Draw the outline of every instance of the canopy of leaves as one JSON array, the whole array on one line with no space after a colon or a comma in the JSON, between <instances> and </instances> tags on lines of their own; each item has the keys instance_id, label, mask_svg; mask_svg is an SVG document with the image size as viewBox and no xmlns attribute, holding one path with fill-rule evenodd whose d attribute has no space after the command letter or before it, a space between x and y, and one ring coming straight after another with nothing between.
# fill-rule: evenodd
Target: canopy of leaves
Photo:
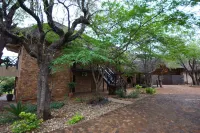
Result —
<instances>
[{"instance_id":1,"label":"canopy of leaves","mask_svg":"<svg viewBox=\"0 0 200 133\"><path fill-rule=\"evenodd\" d=\"M54 60L53 64L58 68L59 67L58 64L64 65L68 64L67 65L71 66L75 63L78 63L84 66L88 66L96 64L112 63L113 62L112 60L109 52L110 52L109 48L102 44L102 42L85 35L84 36L83 34L82 39L78 39L72 42L73 45L71 45L68 47L64 48L64 49L61 56Z\"/></svg>"}]
</instances>

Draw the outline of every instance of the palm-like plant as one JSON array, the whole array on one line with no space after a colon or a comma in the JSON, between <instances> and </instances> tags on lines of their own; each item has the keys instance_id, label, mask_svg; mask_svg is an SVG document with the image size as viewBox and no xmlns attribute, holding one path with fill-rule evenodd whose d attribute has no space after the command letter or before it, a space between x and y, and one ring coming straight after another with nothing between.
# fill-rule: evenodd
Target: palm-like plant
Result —
<instances>
[{"instance_id":1,"label":"palm-like plant","mask_svg":"<svg viewBox=\"0 0 200 133\"><path fill-rule=\"evenodd\" d=\"M5 107L4 109L16 116L18 119L19 117L19 115L20 113L25 111L26 110L26 106L24 106L21 102L20 100L18 103L17 101L17 105L11 104L10 103L9 107Z\"/></svg>"}]
</instances>

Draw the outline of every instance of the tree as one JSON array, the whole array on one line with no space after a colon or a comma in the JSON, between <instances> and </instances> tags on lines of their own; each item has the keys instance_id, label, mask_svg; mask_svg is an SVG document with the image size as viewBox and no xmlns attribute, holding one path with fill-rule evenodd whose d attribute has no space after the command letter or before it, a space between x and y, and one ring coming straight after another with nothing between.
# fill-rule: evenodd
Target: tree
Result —
<instances>
[{"instance_id":1,"label":"tree","mask_svg":"<svg viewBox=\"0 0 200 133\"><path fill-rule=\"evenodd\" d=\"M169 40L175 40L173 35L177 32L176 28L179 27L179 29L184 28L188 29L193 27L191 25L196 23L194 18L192 14L185 13L180 7L188 6L192 6L197 3L192 1L187 0L183 1L178 0L160 1L156 1L125 1L118 3L117 1L113 2L107 2L103 3L103 6L107 12L102 13L96 15L92 26L95 31L102 40L112 43L119 47L119 55L126 51L130 51L136 54L135 56L143 62L142 65L144 66L145 80L146 84L151 85L151 75L149 72L153 71L156 67L155 63L163 58L160 56L166 52L161 45L166 45L171 42L173 42ZM176 45L175 43L172 44Z\"/></svg>"},{"instance_id":2,"label":"tree","mask_svg":"<svg viewBox=\"0 0 200 133\"><path fill-rule=\"evenodd\" d=\"M2 0L0 3L2 5L0 8L0 31L1 37L5 43L4 44L10 43L14 45L18 43L22 45L27 50L28 54L37 59L37 62L39 70L37 96L37 114L39 118L43 118L45 120L49 119L51 115L50 112L50 102L51 94L48 83L51 72L50 66L56 52L60 51L63 46L68 46L70 42L74 40L80 36L84 32L86 25L90 25L90 19L92 15L91 11L92 11L91 7L94 7L95 1L91 0L62 1L60 0L38 0L34 1L24 0ZM31 17L36 21L35 31L36 37L33 32L26 33L24 29L21 32L13 18L17 14L18 9L22 9ZM67 20L65 22L68 26L63 26L55 22L54 17L54 9L57 6L65 10L66 14L67 15L63 14L63 18L67 16ZM73 9L76 9L79 16L75 19L71 17ZM56 39L52 41L48 41L48 35L52 35L53 33L56 37ZM44 21L46 16L47 20L47 28L45 28Z\"/></svg>"},{"instance_id":3,"label":"tree","mask_svg":"<svg viewBox=\"0 0 200 133\"><path fill-rule=\"evenodd\" d=\"M160 60L161 60L160 56L160 52L159 51L156 47L156 44L154 44L154 40L150 41L149 41L143 44L142 44L135 49L134 52L135 50L136 61L133 63L138 63L137 67L139 71L141 71L144 75L144 84L146 84L148 86L152 86L152 76L151 72L155 70L158 66L159 63L161 63Z\"/></svg>"},{"instance_id":4,"label":"tree","mask_svg":"<svg viewBox=\"0 0 200 133\"><path fill-rule=\"evenodd\" d=\"M85 35L81 35L83 36L81 38L76 40L77 41L73 41L71 47L67 47L63 50L62 55L55 60L54 61L54 67L55 71L62 70L62 68L61 64L65 66L66 65L73 66L73 64L78 64L84 67L89 67L92 73L93 79L95 83L96 93L98 93L102 82L103 82L103 76L102 78L104 67L105 69L106 65L111 64L113 63L112 56L112 54L109 54L111 50L108 45L106 45L102 42L98 40Z\"/></svg>"},{"instance_id":5,"label":"tree","mask_svg":"<svg viewBox=\"0 0 200 133\"><path fill-rule=\"evenodd\" d=\"M176 40L176 43L177 47L171 46L173 45L168 45L166 48L167 54L166 52L165 57L166 61L171 62L173 62L170 64L174 65L178 64L182 66L192 79L193 85L199 85L200 83L199 68L200 64L200 60L199 56L200 52L199 42L190 40L192 41L187 42L183 39L179 37L176 38L179 38L179 44Z\"/></svg>"}]
</instances>

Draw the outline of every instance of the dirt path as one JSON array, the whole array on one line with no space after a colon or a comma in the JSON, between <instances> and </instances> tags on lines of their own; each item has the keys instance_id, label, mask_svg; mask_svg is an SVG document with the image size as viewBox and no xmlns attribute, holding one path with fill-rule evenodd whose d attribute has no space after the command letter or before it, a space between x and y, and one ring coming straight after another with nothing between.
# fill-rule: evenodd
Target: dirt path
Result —
<instances>
[{"instance_id":1,"label":"dirt path","mask_svg":"<svg viewBox=\"0 0 200 133\"><path fill-rule=\"evenodd\" d=\"M142 99L135 103L109 113L105 115L98 118L81 123L69 128L62 130L57 130L52 133L200 133L200 88L195 88L184 86L164 86L164 88L158 89L158 94Z\"/></svg>"}]
</instances>

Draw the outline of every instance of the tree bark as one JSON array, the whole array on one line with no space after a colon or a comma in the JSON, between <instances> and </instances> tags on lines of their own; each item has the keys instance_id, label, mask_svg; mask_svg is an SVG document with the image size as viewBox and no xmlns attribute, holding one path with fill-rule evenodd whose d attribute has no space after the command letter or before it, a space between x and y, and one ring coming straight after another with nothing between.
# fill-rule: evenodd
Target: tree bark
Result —
<instances>
[{"instance_id":1,"label":"tree bark","mask_svg":"<svg viewBox=\"0 0 200 133\"><path fill-rule=\"evenodd\" d=\"M192 78L193 85L197 85L196 80L193 73L191 75L190 73L191 80Z\"/></svg>"},{"instance_id":2,"label":"tree bark","mask_svg":"<svg viewBox=\"0 0 200 133\"><path fill-rule=\"evenodd\" d=\"M96 73L94 69L94 66L91 66L92 73L93 79L95 83L95 89L97 94L99 91L99 89L103 80L102 76L100 72L100 70ZM97 69L98 69L98 68L97 67Z\"/></svg>"},{"instance_id":3,"label":"tree bark","mask_svg":"<svg viewBox=\"0 0 200 133\"><path fill-rule=\"evenodd\" d=\"M37 95L37 112L38 118L43 118L45 120L49 119L51 116L50 109L51 93L50 89L49 88L49 79L51 70L49 69L50 61L48 56L46 56L43 61L39 64L38 87L37 92L38 90Z\"/></svg>"},{"instance_id":4,"label":"tree bark","mask_svg":"<svg viewBox=\"0 0 200 133\"><path fill-rule=\"evenodd\" d=\"M198 73L196 68L195 75L196 84L199 85L199 78Z\"/></svg>"},{"instance_id":5,"label":"tree bark","mask_svg":"<svg viewBox=\"0 0 200 133\"><path fill-rule=\"evenodd\" d=\"M152 75L150 73L146 73L145 76L145 84L149 87L153 86L152 85Z\"/></svg>"}]
</instances>

